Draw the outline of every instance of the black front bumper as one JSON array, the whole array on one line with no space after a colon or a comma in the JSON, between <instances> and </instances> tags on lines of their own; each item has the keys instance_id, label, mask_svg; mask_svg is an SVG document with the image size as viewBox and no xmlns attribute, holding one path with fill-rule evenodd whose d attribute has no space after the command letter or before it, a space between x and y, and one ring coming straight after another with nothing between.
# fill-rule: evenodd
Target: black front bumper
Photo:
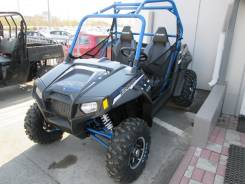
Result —
<instances>
[{"instance_id":1,"label":"black front bumper","mask_svg":"<svg viewBox=\"0 0 245 184\"><path fill-rule=\"evenodd\" d=\"M64 101L60 101L56 99L52 99L50 98L43 100L37 95L34 87L33 95L39 107L39 108L43 115L46 121L52 124L63 131L70 133L81 138L84 138L88 136L87 132L86 131L86 127L87 121L91 119L91 115L86 115L81 112L79 108L80 106L76 104L72 105Z\"/></svg>"}]
</instances>

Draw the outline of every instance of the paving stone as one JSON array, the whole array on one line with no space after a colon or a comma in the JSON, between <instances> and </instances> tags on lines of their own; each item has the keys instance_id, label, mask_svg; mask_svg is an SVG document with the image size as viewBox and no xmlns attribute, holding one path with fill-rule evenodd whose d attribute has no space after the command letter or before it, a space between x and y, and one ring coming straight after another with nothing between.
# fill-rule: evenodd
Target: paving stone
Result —
<instances>
[{"instance_id":1,"label":"paving stone","mask_svg":"<svg viewBox=\"0 0 245 184\"><path fill-rule=\"evenodd\" d=\"M217 153L221 153L222 147L222 145L213 143L208 143L207 145L207 149L208 149Z\"/></svg>"},{"instance_id":2,"label":"paving stone","mask_svg":"<svg viewBox=\"0 0 245 184\"><path fill-rule=\"evenodd\" d=\"M216 126L212 132L211 135L215 137L217 137L219 133L220 129L220 128Z\"/></svg>"},{"instance_id":3,"label":"paving stone","mask_svg":"<svg viewBox=\"0 0 245 184\"><path fill-rule=\"evenodd\" d=\"M191 179L189 183L190 184L202 184L199 182Z\"/></svg>"},{"instance_id":4,"label":"paving stone","mask_svg":"<svg viewBox=\"0 0 245 184\"><path fill-rule=\"evenodd\" d=\"M219 164L224 165L228 164L227 163L227 161L228 157L224 155L221 155L219 160Z\"/></svg>"},{"instance_id":5,"label":"paving stone","mask_svg":"<svg viewBox=\"0 0 245 184\"><path fill-rule=\"evenodd\" d=\"M191 178L194 168L193 166L188 166L187 170L185 172L184 176L188 178Z\"/></svg>"},{"instance_id":6,"label":"paving stone","mask_svg":"<svg viewBox=\"0 0 245 184\"><path fill-rule=\"evenodd\" d=\"M192 179L195 179L193 180L201 182L205 172L204 170L197 168L195 168L192 174Z\"/></svg>"},{"instance_id":7,"label":"paving stone","mask_svg":"<svg viewBox=\"0 0 245 184\"><path fill-rule=\"evenodd\" d=\"M216 172L217 167L217 163L206 159L200 158L199 157L196 167L200 169L214 173Z\"/></svg>"},{"instance_id":8,"label":"paving stone","mask_svg":"<svg viewBox=\"0 0 245 184\"><path fill-rule=\"evenodd\" d=\"M222 138L216 138L216 141L215 139L214 143L218 144L222 144L221 145L224 143L224 139Z\"/></svg>"},{"instance_id":9,"label":"paving stone","mask_svg":"<svg viewBox=\"0 0 245 184\"><path fill-rule=\"evenodd\" d=\"M219 164L217 168L217 174L224 177L225 175L226 166L224 165Z\"/></svg>"},{"instance_id":10,"label":"paving stone","mask_svg":"<svg viewBox=\"0 0 245 184\"><path fill-rule=\"evenodd\" d=\"M230 146L230 143L226 142L224 142L223 146L228 147Z\"/></svg>"},{"instance_id":11,"label":"paving stone","mask_svg":"<svg viewBox=\"0 0 245 184\"><path fill-rule=\"evenodd\" d=\"M243 146L244 144L245 146L245 134L243 133L238 134L240 135L240 140Z\"/></svg>"},{"instance_id":12,"label":"paving stone","mask_svg":"<svg viewBox=\"0 0 245 184\"><path fill-rule=\"evenodd\" d=\"M215 141L217 144L223 144L225 139L225 129L223 128L221 128L219 133Z\"/></svg>"},{"instance_id":13,"label":"paving stone","mask_svg":"<svg viewBox=\"0 0 245 184\"><path fill-rule=\"evenodd\" d=\"M234 130L228 129L226 133L226 137L225 138L226 142L233 143L239 143L240 141L240 136L238 132Z\"/></svg>"},{"instance_id":14,"label":"paving stone","mask_svg":"<svg viewBox=\"0 0 245 184\"><path fill-rule=\"evenodd\" d=\"M212 135L209 137L209 142L215 143L216 137Z\"/></svg>"},{"instance_id":15,"label":"paving stone","mask_svg":"<svg viewBox=\"0 0 245 184\"><path fill-rule=\"evenodd\" d=\"M201 155L202 149L198 147L197 147L195 152L194 155L194 156L199 157Z\"/></svg>"},{"instance_id":16,"label":"paving stone","mask_svg":"<svg viewBox=\"0 0 245 184\"><path fill-rule=\"evenodd\" d=\"M181 180L180 184L189 184L189 181L190 179L184 176Z\"/></svg>"},{"instance_id":17,"label":"paving stone","mask_svg":"<svg viewBox=\"0 0 245 184\"><path fill-rule=\"evenodd\" d=\"M228 154L229 150L228 152L229 148L224 146L223 145L222 152L221 154L227 156L228 156Z\"/></svg>"},{"instance_id":18,"label":"paving stone","mask_svg":"<svg viewBox=\"0 0 245 184\"><path fill-rule=\"evenodd\" d=\"M209 159L210 155L211 155L211 151L207 149L203 149L201 153L200 157L207 159Z\"/></svg>"},{"instance_id":19,"label":"paving stone","mask_svg":"<svg viewBox=\"0 0 245 184\"><path fill-rule=\"evenodd\" d=\"M199 157L193 156L192 160L191 158L190 166L195 166Z\"/></svg>"},{"instance_id":20,"label":"paving stone","mask_svg":"<svg viewBox=\"0 0 245 184\"><path fill-rule=\"evenodd\" d=\"M202 183L205 184L213 184L215 176L215 174L210 172L206 171L204 175Z\"/></svg>"},{"instance_id":21,"label":"paving stone","mask_svg":"<svg viewBox=\"0 0 245 184\"><path fill-rule=\"evenodd\" d=\"M245 140L245 133L239 133L240 137L241 140Z\"/></svg>"},{"instance_id":22,"label":"paving stone","mask_svg":"<svg viewBox=\"0 0 245 184\"><path fill-rule=\"evenodd\" d=\"M217 163L219 160L220 154L216 153L217 152L212 152L210 157L209 160L210 160Z\"/></svg>"},{"instance_id":23,"label":"paving stone","mask_svg":"<svg viewBox=\"0 0 245 184\"><path fill-rule=\"evenodd\" d=\"M214 184L223 184L224 182L224 177L219 175L216 175L215 177Z\"/></svg>"}]
</instances>

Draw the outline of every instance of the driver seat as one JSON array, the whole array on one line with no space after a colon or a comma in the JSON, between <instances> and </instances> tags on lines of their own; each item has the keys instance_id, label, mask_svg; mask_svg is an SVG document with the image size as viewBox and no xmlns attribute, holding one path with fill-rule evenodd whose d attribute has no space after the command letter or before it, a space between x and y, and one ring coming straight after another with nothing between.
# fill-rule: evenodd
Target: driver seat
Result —
<instances>
[{"instance_id":1,"label":"driver seat","mask_svg":"<svg viewBox=\"0 0 245 184\"><path fill-rule=\"evenodd\" d=\"M125 26L124 28L123 26L122 32L120 37L117 41L113 47L113 51L112 60L114 60L120 62L122 64L128 65L129 64L128 57L126 57L121 53L120 49L124 47L128 47L134 49L136 48L136 41L134 39L132 31L130 26Z\"/></svg>"},{"instance_id":2,"label":"driver seat","mask_svg":"<svg viewBox=\"0 0 245 184\"><path fill-rule=\"evenodd\" d=\"M166 73L170 59L171 53L171 48L170 43L168 39L167 32L165 27L159 27L156 32L152 40L147 46L144 50L144 53L148 56L148 60L140 64L142 68L143 71L147 74L158 77L158 78L162 78L165 73Z\"/></svg>"}]
</instances>

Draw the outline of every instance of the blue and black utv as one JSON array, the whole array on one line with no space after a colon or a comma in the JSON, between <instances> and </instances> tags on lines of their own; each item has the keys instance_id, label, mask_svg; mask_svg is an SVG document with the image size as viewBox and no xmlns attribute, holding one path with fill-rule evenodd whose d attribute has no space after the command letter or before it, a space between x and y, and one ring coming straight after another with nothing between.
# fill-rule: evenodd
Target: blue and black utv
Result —
<instances>
[{"instance_id":1,"label":"blue and black utv","mask_svg":"<svg viewBox=\"0 0 245 184\"><path fill-rule=\"evenodd\" d=\"M47 144L61 139L64 131L83 139L90 136L107 149L106 162L106 168L110 176L117 181L127 183L136 179L143 172L149 152L151 140L150 135L150 128L152 124L152 117L156 110L171 98L180 106L190 106L193 100L196 87L196 73L188 69L188 65L193 60L186 45L182 45L183 27L175 3L171 0L145 0L141 3L116 3L102 10L90 15L85 16L80 22L68 55L64 62L57 66L35 81L33 95L36 101L27 112L24 125L26 132L30 139L37 143ZM81 28L85 21L95 18L99 19L103 18L112 20L112 24L107 37L100 41L96 47L81 55L74 53L75 48ZM159 27L155 33L145 33L146 19L141 15L142 10L157 11L168 11L176 17L177 30L175 34L168 34L165 27ZM136 19L141 22L140 33L132 32L130 26L125 26L119 31L118 19ZM151 38L148 44L142 43L145 37ZM99 52L101 57L97 58Z\"/></svg>"}]
</instances>

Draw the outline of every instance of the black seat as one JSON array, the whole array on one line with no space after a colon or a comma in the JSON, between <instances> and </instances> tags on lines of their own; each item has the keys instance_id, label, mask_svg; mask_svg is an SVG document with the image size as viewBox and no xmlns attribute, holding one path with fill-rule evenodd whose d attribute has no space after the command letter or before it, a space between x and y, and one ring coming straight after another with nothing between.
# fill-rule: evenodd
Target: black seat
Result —
<instances>
[{"instance_id":1,"label":"black seat","mask_svg":"<svg viewBox=\"0 0 245 184\"><path fill-rule=\"evenodd\" d=\"M119 61L120 63L128 65L129 64L128 59L128 58L123 55L122 54L120 50L120 49L124 47L128 47L134 49L136 48L136 42L133 37L133 32L132 34L131 27L129 26L125 26L123 29L120 37L113 47L113 54L112 59L116 61Z\"/></svg>"},{"instance_id":2,"label":"black seat","mask_svg":"<svg viewBox=\"0 0 245 184\"><path fill-rule=\"evenodd\" d=\"M4 54L11 55L13 52L15 48L17 43L17 39L15 38L2 38L4 39L0 40L0 52Z\"/></svg>"},{"instance_id":3,"label":"black seat","mask_svg":"<svg viewBox=\"0 0 245 184\"><path fill-rule=\"evenodd\" d=\"M4 39L0 40L0 64L2 65L9 64L10 61L11 63L11 56L12 56L15 49L17 43L17 39L15 38L8 39L6 38L2 38Z\"/></svg>"},{"instance_id":4,"label":"black seat","mask_svg":"<svg viewBox=\"0 0 245 184\"><path fill-rule=\"evenodd\" d=\"M171 48L170 43L168 39L167 32L165 27L159 27L156 32L152 40L146 47L144 51L144 53L148 56L148 60L144 62L141 63L141 68L142 66L143 71L150 75L152 75L158 77L163 77L164 74L167 70L170 59L171 51L170 46Z\"/></svg>"}]
</instances>

